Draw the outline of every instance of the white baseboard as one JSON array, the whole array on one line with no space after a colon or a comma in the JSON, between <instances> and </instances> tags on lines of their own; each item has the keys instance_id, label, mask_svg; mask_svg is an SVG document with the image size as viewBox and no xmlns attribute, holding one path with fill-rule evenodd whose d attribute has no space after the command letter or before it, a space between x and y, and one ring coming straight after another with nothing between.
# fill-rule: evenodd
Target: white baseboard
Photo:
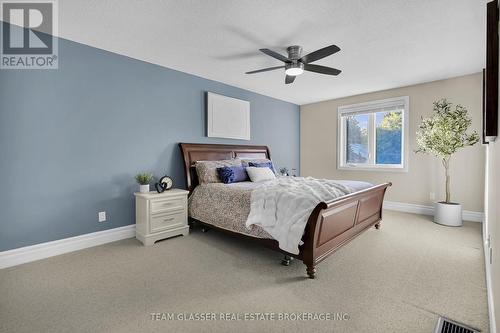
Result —
<instances>
[{"instance_id":1,"label":"white baseboard","mask_svg":"<svg viewBox=\"0 0 500 333\"><path fill-rule=\"evenodd\" d=\"M0 252L0 269L9 267L58 255L112 242L128 238L135 237L135 224L82 235L63 239L24 247Z\"/></svg>"},{"instance_id":2,"label":"white baseboard","mask_svg":"<svg viewBox=\"0 0 500 333\"><path fill-rule=\"evenodd\" d=\"M0 252L0 269L9 267L58 255L115 241L135 237L135 225L129 225L127 226L101 231L63 239L34 245L6 251ZM429 206L388 201L384 201L383 208L389 210L428 215L433 215L433 207ZM467 221L482 222L483 216L483 212L463 211L463 219Z\"/></svg>"},{"instance_id":3,"label":"white baseboard","mask_svg":"<svg viewBox=\"0 0 500 333\"><path fill-rule=\"evenodd\" d=\"M428 215L434 215L434 209L432 206L428 206L415 204L406 203L389 201L384 201L383 206L384 209L403 212L410 213ZM462 213L463 220L467 221L478 222L482 222L485 215L481 212L477 212L464 210Z\"/></svg>"}]
</instances>

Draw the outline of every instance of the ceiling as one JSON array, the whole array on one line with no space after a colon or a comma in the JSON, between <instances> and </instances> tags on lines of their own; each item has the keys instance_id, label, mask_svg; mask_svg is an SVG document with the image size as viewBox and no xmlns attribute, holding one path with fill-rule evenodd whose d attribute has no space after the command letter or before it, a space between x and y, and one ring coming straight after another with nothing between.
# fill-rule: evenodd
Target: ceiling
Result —
<instances>
[{"instance_id":1,"label":"ceiling","mask_svg":"<svg viewBox=\"0 0 500 333\"><path fill-rule=\"evenodd\" d=\"M485 62L485 0L237 0L178 0L174 1L146 0L141 1L105 0L59 1L59 36L75 41L138 59L232 85L297 104L303 104L463 75L481 71ZM279 65L280 62L259 52L258 48L269 48L285 53L285 47L295 44L302 45L305 54L331 44L339 45L341 52L315 63L341 69L342 73L337 77L305 72L290 85L284 85L284 71L280 70L246 76L245 71Z\"/></svg>"}]
</instances>

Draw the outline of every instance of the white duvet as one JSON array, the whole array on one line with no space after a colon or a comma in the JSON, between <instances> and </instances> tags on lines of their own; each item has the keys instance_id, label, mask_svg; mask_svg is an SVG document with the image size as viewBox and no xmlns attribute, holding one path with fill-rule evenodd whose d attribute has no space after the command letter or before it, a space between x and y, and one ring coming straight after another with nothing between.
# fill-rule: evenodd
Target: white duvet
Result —
<instances>
[{"instance_id":1,"label":"white duvet","mask_svg":"<svg viewBox=\"0 0 500 333\"><path fill-rule=\"evenodd\" d=\"M300 253L298 248L309 216L318 203L325 201L329 201L358 190L356 187L367 188L372 184L357 181L357 186L350 186L349 182L299 177L280 177L274 180L267 181L252 191L250 212L245 226L258 225L278 241L281 249L294 254Z\"/></svg>"}]
</instances>

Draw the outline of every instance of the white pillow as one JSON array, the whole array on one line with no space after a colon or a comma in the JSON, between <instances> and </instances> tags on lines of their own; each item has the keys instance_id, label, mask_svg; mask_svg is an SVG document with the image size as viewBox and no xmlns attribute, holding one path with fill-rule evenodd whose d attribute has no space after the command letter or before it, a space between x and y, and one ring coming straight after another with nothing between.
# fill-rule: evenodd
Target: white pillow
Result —
<instances>
[{"instance_id":1,"label":"white pillow","mask_svg":"<svg viewBox=\"0 0 500 333\"><path fill-rule=\"evenodd\" d=\"M272 170L270 168L264 167L246 167L247 174L248 174L251 181L254 182L260 182L275 179L276 177Z\"/></svg>"}]
</instances>

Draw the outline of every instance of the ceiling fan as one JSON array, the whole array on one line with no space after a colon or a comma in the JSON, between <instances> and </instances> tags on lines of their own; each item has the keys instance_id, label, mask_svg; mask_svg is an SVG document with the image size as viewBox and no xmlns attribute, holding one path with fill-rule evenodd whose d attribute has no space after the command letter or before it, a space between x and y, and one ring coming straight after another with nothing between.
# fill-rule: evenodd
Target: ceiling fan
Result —
<instances>
[{"instance_id":1,"label":"ceiling fan","mask_svg":"<svg viewBox=\"0 0 500 333\"><path fill-rule=\"evenodd\" d=\"M341 73L341 70L329 67L319 65L309 64L336 53L341 50L338 46L332 45L325 47L303 56L301 56L302 51L302 47L297 45L287 47L288 57L286 57L281 54L266 48L260 50L261 52L285 63L285 65L281 66L272 67L246 72L246 74L252 74L285 68L285 83L290 84L294 81L296 76L302 74L304 70L317 73L329 75L337 75Z\"/></svg>"}]
</instances>

